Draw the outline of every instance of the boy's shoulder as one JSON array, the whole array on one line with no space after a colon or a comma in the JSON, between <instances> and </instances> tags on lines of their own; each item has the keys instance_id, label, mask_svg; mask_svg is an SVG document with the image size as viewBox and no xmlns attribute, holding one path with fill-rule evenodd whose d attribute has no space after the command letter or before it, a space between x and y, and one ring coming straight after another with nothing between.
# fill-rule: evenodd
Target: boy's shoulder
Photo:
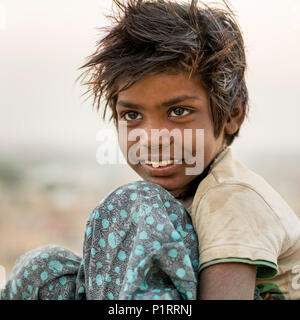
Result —
<instances>
[{"instance_id":1,"label":"boy's shoulder","mask_svg":"<svg viewBox=\"0 0 300 320\"><path fill-rule=\"evenodd\" d=\"M230 148L221 153L212 164L207 175L200 183L195 195L190 213L194 227L197 233L199 244L200 270L209 265L230 259L236 259L257 264L259 283L263 283L268 278L285 293L287 299L299 299L299 291L295 291L291 286L291 273L299 262L300 252L300 220L284 200L262 177L251 170L241 162L235 159Z\"/></svg>"},{"instance_id":2,"label":"boy's shoulder","mask_svg":"<svg viewBox=\"0 0 300 320\"><path fill-rule=\"evenodd\" d=\"M249 188L253 190L262 195L267 196L267 192L274 197L274 192L280 197L278 193L268 184L264 178L250 169L244 164L240 161L234 157L231 147L227 147L224 151L222 151L214 161L206 178L202 180L198 187L197 192L198 196L206 193L209 189L232 185L236 186L239 185L245 188Z\"/></svg>"},{"instance_id":3,"label":"boy's shoulder","mask_svg":"<svg viewBox=\"0 0 300 320\"><path fill-rule=\"evenodd\" d=\"M281 222L285 228L290 228L291 225L300 225L300 220L278 192L269 185L265 179L250 169L240 161L235 158L230 147L227 147L216 159L212 165L210 170L206 178L202 180L198 187L193 200L192 208L192 215L194 215L203 202L210 201L215 208L221 202L219 197L225 196L227 201L231 202L231 206L246 207L250 205L254 209L260 210L263 208L272 212Z\"/></svg>"},{"instance_id":4,"label":"boy's shoulder","mask_svg":"<svg viewBox=\"0 0 300 320\"><path fill-rule=\"evenodd\" d=\"M200 183L195 194L194 201L199 202L208 191L227 189L231 187L236 190L240 187L241 190L248 190L256 193L266 201L270 205L274 202L283 202L287 206L288 206L279 193L272 188L264 178L250 169L240 161L235 158L230 147L228 147L223 151L221 152L212 165L208 174Z\"/></svg>"}]
</instances>

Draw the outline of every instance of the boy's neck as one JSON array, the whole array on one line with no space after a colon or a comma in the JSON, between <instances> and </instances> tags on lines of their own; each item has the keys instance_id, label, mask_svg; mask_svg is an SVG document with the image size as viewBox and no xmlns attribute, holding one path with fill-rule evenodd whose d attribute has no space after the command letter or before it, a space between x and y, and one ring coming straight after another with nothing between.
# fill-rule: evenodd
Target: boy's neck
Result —
<instances>
[{"instance_id":1,"label":"boy's neck","mask_svg":"<svg viewBox=\"0 0 300 320\"><path fill-rule=\"evenodd\" d=\"M204 180L210 171L211 169L217 161L216 161L219 157L227 148L225 148L220 151L211 161L206 167L200 175L199 175L191 182L190 187L188 190L182 193L175 197L177 200L181 202L186 209L188 209L192 203L193 201L194 196L198 187L202 180Z\"/></svg>"},{"instance_id":2,"label":"boy's neck","mask_svg":"<svg viewBox=\"0 0 300 320\"><path fill-rule=\"evenodd\" d=\"M200 175L196 176L194 180L191 183L188 190L187 190L183 192L177 196L175 198L183 204L185 208L189 207L194 197L196 191L199 184L207 175L210 169L212 162L203 170L203 171Z\"/></svg>"}]
</instances>

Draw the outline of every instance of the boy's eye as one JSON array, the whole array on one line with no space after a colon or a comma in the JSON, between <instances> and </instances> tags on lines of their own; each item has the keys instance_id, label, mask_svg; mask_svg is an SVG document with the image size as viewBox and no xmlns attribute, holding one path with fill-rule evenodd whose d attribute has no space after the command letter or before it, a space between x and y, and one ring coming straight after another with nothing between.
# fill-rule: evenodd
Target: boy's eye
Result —
<instances>
[{"instance_id":1,"label":"boy's eye","mask_svg":"<svg viewBox=\"0 0 300 320\"><path fill-rule=\"evenodd\" d=\"M138 112L132 111L128 111L130 112L126 112L120 117L126 120L127 121L136 120L141 118L141 116Z\"/></svg>"},{"instance_id":2,"label":"boy's eye","mask_svg":"<svg viewBox=\"0 0 300 320\"><path fill-rule=\"evenodd\" d=\"M172 116L176 117L183 116L184 116L190 113L190 110L186 109L188 108L180 107L177 107L173 108L169 115Z\"/></svg>"}]
</instances>

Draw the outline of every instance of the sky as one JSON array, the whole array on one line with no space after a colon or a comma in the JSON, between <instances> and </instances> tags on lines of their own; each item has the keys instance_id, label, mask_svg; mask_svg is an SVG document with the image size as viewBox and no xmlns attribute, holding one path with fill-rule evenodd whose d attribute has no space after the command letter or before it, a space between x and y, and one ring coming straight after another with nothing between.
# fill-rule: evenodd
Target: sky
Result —
<instances>
[{"instance_id":1,"label":"sky","mask_svg":"<svg viewBox=\"0 0 300 320\"><path fill-rule=\"evenodd\" d=\"M67 152L95 154L97 149L97 135L102 128L106 128L109 124L103 124L99 113L92 109L92 100L86 100L81 95L85 90L74 82L79 73L78 68L85 62L85 58L92 53L99 38L99 27L109 24L103 15L110 13L111 1L95 0L80 1L76 0L26 0L0 0L0 156L12 155L25 156L29 154L37 155L49 152ZM241 130L240 137L234 143L233 148L240 152L247 150L253 152L264 150L291 152L299 149L300 89L300 0L273 1L247 0L232 0L231 3L243 32L247 51L248 65L247 80L250 97L250 113Z\"/></svg>"}]
</instances>

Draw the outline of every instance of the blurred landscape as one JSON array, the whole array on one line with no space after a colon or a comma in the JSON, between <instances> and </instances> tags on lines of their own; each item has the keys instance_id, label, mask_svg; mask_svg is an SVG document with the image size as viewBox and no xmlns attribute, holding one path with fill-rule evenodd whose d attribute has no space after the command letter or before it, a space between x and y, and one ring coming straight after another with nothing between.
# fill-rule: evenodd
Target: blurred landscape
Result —
<instances>
[{"instance_id":1,"label":"blurred landscape","mask_svg":"<svg viewBox=\"0 0 300 320\"><path fill-rule=\"evenodd\" d=\"M127 165L99 165L93 157L58 155L44 157L1 157L0 164L0 264L5 267L8 276L15 260L26 251L48 244L59 244L74 251L82 257L82 245L86 221L90 213L101 199L120 185L139 178ZM300 191L299 186L300 180L299 153L282 154L274 152L239 154L239 158L252 169L263 176L283 197L300 217Z\"/></svg>"},{"instance_id":2,"label":"blurred landscape","mask_svg":"<svg viewBox=\"0 0 300 320\"><path fill-rule=\"evenodd\" d=\"M59 244L74 251L82 257L82 245L86 221L90 213L100 200L119 185L138 178L124 165L98 165L94 159L84 159L80 157L57 156L53 158L8 158L0 160L0 265L4 266L8 275L16 258L27 251L48 244Z\"/></svg>"}]
</instances>

